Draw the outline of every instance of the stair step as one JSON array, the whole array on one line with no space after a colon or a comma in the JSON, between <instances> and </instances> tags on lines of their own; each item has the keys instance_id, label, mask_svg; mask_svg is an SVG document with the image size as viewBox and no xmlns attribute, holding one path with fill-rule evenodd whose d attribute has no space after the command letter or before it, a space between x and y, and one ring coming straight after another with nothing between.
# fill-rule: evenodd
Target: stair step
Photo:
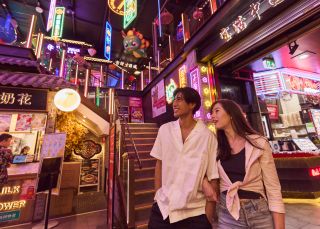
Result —
<instances>
[{"instance_id":1,"label":"stair step","mask_svg":"<svg viewBox=\"0 0 320 229\"><path fill-rule=\"evenodd\" d=\"M135 221L147 221L149 219L151 211L152 205L153 204L138 204L140 205L135 205Z\"/></svg>"},{"instance_id":2,"label":"stair step","mask_svg":"<svg viewBox=\"0 0 320 229\"><path fill-rule=\"evenodd\" d=\"M135 179L135 189L136 191L140 191L145 190L152 189L154 188L154 184L155 180L154 177L151 177L147 178Z\"/></svg>"},{"instance_id":3,"label":"stair step","mask_svg":"<svg viewBox=\"0 0 320 229\"><path fill-rule=\"evenodd\" d=\"M142 137L146 136L151 137L157 138L156 137L158 133L158 131L150 131L146 132L132 132L131 134L133 138L138 137ZM129 134L129 133L126 132L125 134L126 138L131 136Z\"/></svg>"},{"instance_id":4,"label":"stair step","mask_svg":"<svg viewBox=\"0 0 320 229\"><path fill-rule=\"evenodd\" d=\"M144 178L150 178L154 177L155 172L155 168L153 167L145 167L147 168L138 169L140 168L135 168L135 178L139 179Z\"/></svg>"},{"instance_id":5,"label":"stair step","mask_svg":"<svg viewBox=\"0 0 320 229\"><path fill-rule=\"evenodd\" d=\"M146 204L153 203L155 194L155 190L153 189L149 190L145 190L137 191L135 193L135 205L142 204Z\"/></svg>"},{"instance_id":6,"label":"stair step","mask_svg":"<svg viewBox=\"0 0 320 229\"><path fill-rule=\"evenodd\" d=\"M140 160L143 168L144 167L155 167L156 163L157 160L155 158L151 157L149 158L140 158Z\"/></svg>"},{"instance_id":7,"label":"stair step","mask_svg":"<svg viewBox=\"0 0 320 229\"><path fill-rule=\"evenodd\" d=\"M150 156L150 151L146 151L140 150L142 151L138 150L138 152L140 159L147 159L152 158L154 157ZM126 153L130 154L134 154L136 153L132 150L128 151L127 149Z\"/></svg>"},{"instance_id":8,"label":"stair step","mask_svg":"<svg viewBox=\"0 0 320 229\"><path fill-rule=\"evenodd\" d=\"M135 222L136 229L147 229L148 228L148 224L149 220L145 220L141 221L136 222L138 221Z\"/></svg>"},{"instance_id":9,"label":"stair step","mask_svg":"<svg viewBox=\"0 0 320 229\"><path fill-rule=\"evenodd\" d=\"M158 124L156 123L128 123L129 126L149 126L158 127Z\"/></svg>"},{"instance_id":10,"label":"stair step","mask_svg":"<svg viewBox=\"0 0 320 229\"><path fill-rule=\"evenodd\" d=\"M136 145L139 144L151 144L153 145L155 141L155 138L133 138L133 142L134 141ZM129 146L127 145L132 145L132 143L131 138L126 138L125 141L126 145Z\"/></svg>"},{"instance_id":11,"label":"stair step","mask_svg":"<svg viewBox=\"0 0 320 229\"><path fill-rule=\"evenodd\" d=\"M129 127L131 133L135 133L148 132L158 132L158 128L156 127ZM124 131L127 132L127 130Z\"/></svg>"},{"instance_id":12,"label":"stair step","mask_svg":"<svg viewBox=\"0 0 320 229\"><path fill-rule=\"evenodd\" d=\"M135 144L136 148L137 148L138 152L143 151L149 151L149 152L151 151L154 144L155 143L145 143L143 144ZM126 144L126 151L134 151L134 147L133 144Z\"/></svg>"}]
</instances>

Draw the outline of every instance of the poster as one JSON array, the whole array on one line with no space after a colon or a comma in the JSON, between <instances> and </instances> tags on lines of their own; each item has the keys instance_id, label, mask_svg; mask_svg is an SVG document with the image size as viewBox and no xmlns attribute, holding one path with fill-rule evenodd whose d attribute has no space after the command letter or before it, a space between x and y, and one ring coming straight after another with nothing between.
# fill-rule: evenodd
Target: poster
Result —
<instances>
[{"instance_id":1,"label":"poster","mask_svg":"<svg viewBox=\"0 0 320 229\"><path fill-rule=\"evenodd\" d=\"M66 133L56 133L52 134L45 134L43 138L43 141L41 149L40 158L40 164L39 169L41 169L43 160L43 158L53 158L60 157L62 158L60 168L60 170L57 187L52 190L52 194L55 195L59 195L60 189L62 170L62 163L64 156L65 147L66 139Z\"/></svg>"},{"instance_id":2,"label":"poster","mask_svg":"<svg viewBox=\"0 0 320 229\"><path fill-rule=\"evenodd\" d=\"M99 182L99 159L86 159L84 160L83 160L81 165L80 182L80 187L87 186L98 186Z\"/></svg>"},{"instance_id":3,"label":"poster","mask_svg":"<svg viewBox=\"0 0 320 229\"><path fill-rule=\"evenodd\" d=\"M166 112L166 100L165 95L164 80L162 80L152 88L151 92L152 106L152 116L153 118L158 116Z\"/></svg>"},{"instance_id":4,"label":"poster","mask_svg":"<svg viewBox=\"0 0 320 229\"><path fill-rule=\"evenodd\" d=\"M46 126L47 115L45 114L38 113L36 114L32 114L31 127L32 130L35 130L44 131Z\"/></svg>"},{"instance_id":5,"label":"poster","mask_svg":"<svg viewBox=\"0 0 320 229\"><path fill-rule=\"evenodd\" d=\"M131 121L133 123L143 123L144 118L143 117L142 100L141 98L135 97L129 97L129 105L130 109Z\"/></svg>"},{"instance_id":6,"label":"poster","mask_svg":"<svg viewBox=\"0 0 320 229\"><path fill-rule=\"evenodd\" d=\"M35 132L11 132L9 133L13 136L12 143L10 146L11 152L12 150L13 155L34 155L36 150L37 142L37 136L38 136L37 132L33 131Z\"/></svg>"},{"instance_id":7,"label":"poster","mask_svg":"<svg viewBox=\"0 0 320 229\"><path fill-rule=\"evenodd\" d=\"M114 192L114 186L115 182L114 180L115 172L114 174L115 168L115 135L116 133L115 126L114 126L110 128L109 143L109 157L108 176L108 183L107 181L108 187L108 193L107 205L108 219L108 229L112 229L113 223L112 218L113 220L113 216L114 204L113 206L114 200L113 196Z\"/></svg>"},{"instance_id":8,"label":"poster","mask_svg":"<svg viewBox=\"0 0 320 229\"><path fill-rule=\"evenodd\" d=\"M8 132L10 128L10 126L12 115L10 114L0 114L0 132Z\"/></svg>"},{"instance_id":9,"label":"poster","mask_svg":"<svg viewBox=\"0 0 320 229\"><path fill-rule=\"evenodd\" d=\"M32 118L32 114L18 114L17 121L15 129L15 131L27 131L31 130L31 124Z\"/></svg>"},{"instance_id":10,"label":"poster","mask_svg":"<svg viewBox=\"0 0 320 229\"><path fill-rule=\"evenodd\" d=\"M65 144L66 140L66 133L56 133L52 134L45 134L43 138L43 141L41 149L40 158L41 159L48 157L64 157Z\"/></svg>"},{"instance_id":11,"label":"poster","mask_svg":"<svg viewBox=\"0 0 320 229\"><path fill-rule=\"evenodd\" d=\"M312 118L315 128L316 131L318 136L320 136L320 109L310 109L312 117Z\"/></svg>"},{"instance_id":12,"label":"poster","mask_svg":"<svg viewBox=\"0 0 320 229\"><path fill-rule=\"evenodd\" d=\"M279 118L278 105L271 104L267 104L267 108L269 115L270 120L278 120Z\"/></svg>"}]
</instances>

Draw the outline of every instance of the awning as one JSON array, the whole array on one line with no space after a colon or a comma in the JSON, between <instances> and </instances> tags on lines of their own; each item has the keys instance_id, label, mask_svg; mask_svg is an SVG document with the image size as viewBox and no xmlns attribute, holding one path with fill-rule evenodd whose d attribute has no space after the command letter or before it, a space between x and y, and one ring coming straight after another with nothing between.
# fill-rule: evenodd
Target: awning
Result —
<instances>
[{"instance_id":1,"label":"awning","mask_svg":"<svg viewBox=\"0 0 320 229\"><path fill-rule=\"evenodd\" d=\"M36 61L23 58L11 57L6 57L0 56L0 64L4 64L9 65L18 66L33 67L38 68L39 66L38 62Z\"/></svg>"},{"instance_id":2,"label":"awning","mask_svg":"<svg viewBox=\"0 0 320 229\"><path fill-rule=\"evenodd\" d=\"M76 85L73 84L67 81L60 77L53 75L42 74L32 73L12 72L0 71L0 85L7 86L21 86L28 87L41 88L54 90L58 90L62 88L76 88Z\"/></svg>"}]
</instances>

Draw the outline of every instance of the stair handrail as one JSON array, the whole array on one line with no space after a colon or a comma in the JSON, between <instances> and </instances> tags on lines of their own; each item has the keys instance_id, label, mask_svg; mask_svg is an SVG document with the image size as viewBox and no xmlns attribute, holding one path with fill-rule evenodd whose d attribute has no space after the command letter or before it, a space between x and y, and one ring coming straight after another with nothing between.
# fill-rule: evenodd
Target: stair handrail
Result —
<instances>
[{"instance_id":1,"label":"stair handrail","mask_svg":"<svg viewBox=\"0 0 320 229\"><path fill-rule=\"evenodd\" d=\"M138 151L134 140L133 139L130 129L129 125L128 124L127 119L126 117L122 117L124 121L125 128L127 129L129 136L131 142L133 146L135 154L135 158L137 159L138 163L140 169L142 169L142 165ZM119 109L121 106L121 105L116 97L115 102L117 109L115 109L115 111L118 117L119 117L118 107Z\"/></svg>"}]
</instances>

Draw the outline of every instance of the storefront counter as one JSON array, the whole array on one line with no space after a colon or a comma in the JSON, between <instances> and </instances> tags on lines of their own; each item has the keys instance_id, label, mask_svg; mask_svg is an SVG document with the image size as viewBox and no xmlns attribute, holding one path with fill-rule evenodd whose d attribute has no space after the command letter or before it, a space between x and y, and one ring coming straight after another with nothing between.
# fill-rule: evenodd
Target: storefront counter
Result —
<instances>
[{"instance_id":1,"label":"storefront counter","mask_svg":"<svg viewBox=\"0 0 320 229\"><path fill-rule=\"evenodd\" d=\"M0 186L0 227L31 222L33 217L35 201L36 184L39 165L39 163L30 163L26 164L12 165L8 168L8 172L9 178L7 184Z\"/></svg>"},{"instance_id":2,"label":"storefront counter","mask_svg":"<svg viewBox=\"0 0 320 229\"><path fill-rule=\"evenodd\" d=\"M316 198L320 197L320 156L318 153L310 152L296 152L292 153L289 152L285 153L277 153L273 154L275 162L282 189L282 194L284 198Z\"/></svg>"}]
</instances>

